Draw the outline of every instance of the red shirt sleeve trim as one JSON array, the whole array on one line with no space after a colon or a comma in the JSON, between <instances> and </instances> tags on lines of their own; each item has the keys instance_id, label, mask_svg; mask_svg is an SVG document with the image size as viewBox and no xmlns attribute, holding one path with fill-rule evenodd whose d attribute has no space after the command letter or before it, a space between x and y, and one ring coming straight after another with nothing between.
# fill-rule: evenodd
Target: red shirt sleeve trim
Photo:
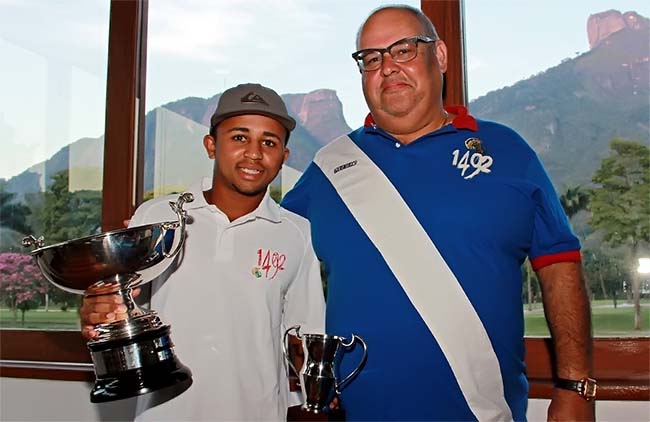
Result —
<instances>
[{"instance_id":1,"label":"red shirt sleeve trim","mask_svg":"<svg viewBox=\"0 0 650 422\"><path fill-rule=\"evenodd\" d=\"M581 262L581 252L577 250L548 255L544 255L531 260L532 269L536 270L549 265L560 262Z\"/></svg>"}]
</instances>

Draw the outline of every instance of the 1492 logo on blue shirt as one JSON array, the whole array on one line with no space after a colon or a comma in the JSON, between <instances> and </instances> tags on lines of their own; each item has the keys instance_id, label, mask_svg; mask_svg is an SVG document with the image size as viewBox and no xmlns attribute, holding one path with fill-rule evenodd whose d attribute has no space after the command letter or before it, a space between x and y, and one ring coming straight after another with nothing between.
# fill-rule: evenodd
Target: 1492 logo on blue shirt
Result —
<instances>
[{"instance_id":1,"label":"1492 logo on blue shirt","mask_svg":"<svg viewBox=\"0 0 650 422\"><path fill-rule=\"evenodd\" d=\"M457 149L452 152L452 165L461 170L461 176L465 179L471 179L481 173L489 173L491 172L490 168L493 163L493 159L491 156L487 155L481 141L477 138L469 138L465 141L465 145L468 150L461 155L461 151Z\"/></svg>"}]
</instances>

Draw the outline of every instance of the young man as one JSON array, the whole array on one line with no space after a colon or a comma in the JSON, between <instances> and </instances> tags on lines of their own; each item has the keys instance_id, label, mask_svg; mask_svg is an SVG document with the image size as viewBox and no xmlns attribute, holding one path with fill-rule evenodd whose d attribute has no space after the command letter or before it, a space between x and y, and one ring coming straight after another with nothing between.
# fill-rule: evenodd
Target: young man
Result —
<instances>
[{"instance_id":1,"label":"young man","mask_svg":"<svg viewBox=\"0 0 650 422\"><path fill-rule=\"evenodd\" d=\"M364 338L370 351L366 366L341 394L349 420L525 420L528 395L524 358L521 265L528 255L541 280L545 309L555 346L558 378L568 379L554 390L548 418L552 420L593 420L593 405L572 388L585 383L591 369L589 304L581 277L579 243L571 231L553 187L535 153L517 133L499 124L474 119L463 107L443 108L442 89L448 51L428 19L421 11L405 6L387 6L374 11L359 29L355 59L361 74L363 92L371 113L365 126L323 147L292 191L287 194L282 205L310 219L315 251L325 264L328 282L327 332L355 332ZM341 373L348 373L356 360L352 357L342 360Z\"/></svg>"},{"instance_id":2,"label":"young man","mask_svg":"<svg viewBox=\"0 0 650 422\"><path fill-rule=\"evenodd\" d=\"M279 95L272 90L257 84L243 84L223 92L212 118L210 132L203 141L208 157L215 161L213 176L188 190L194 195L194 201L185 205L188 217L186 241L178 264L152 283L151 307L171 326L176 355L193 372L193 385L181 395L150 409L147 402L156 393L138 397L139 420L283 420L288 406L289 385L281 345L284 330L299 323L303 332L323 332L324 306L319 265L312 248L308 221L276 204L269 195L268 186L278 173L289 152L285 145L295 125ZM121 319L125 308L109 304L95 303L86 298L82 312L82 327L88 338L94 335L91 324ZM148 201L139 207L129 224L133 226L176 219L168 204L173 195Z\"/></svg>"}]
</instances>

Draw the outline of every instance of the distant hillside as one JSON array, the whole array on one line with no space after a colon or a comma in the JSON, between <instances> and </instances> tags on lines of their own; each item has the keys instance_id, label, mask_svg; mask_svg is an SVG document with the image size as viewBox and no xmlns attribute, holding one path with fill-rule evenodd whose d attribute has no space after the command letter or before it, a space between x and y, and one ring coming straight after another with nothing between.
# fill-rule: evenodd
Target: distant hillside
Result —
<instances>
[{"instance_id":1,"label":"distant hillside","mask_svg":"<svg viewBox=\"0 0 650 422\"><path fill-rule=\"evenodd\" d=\"M8 180L5 186L6 191L19 194L19 199L22 194L40 192L51 183L51 177L60 171L71 168L78 169L70 178L71 190L87 189L92 190L101 190L103 159L103 136L98 138L82 138L62 148L46 161L34 165Z\"/></svg>"},{"instance_id":2,"label":"distant hillside","mask_svg":"<svg viewBox=\"0 0 650 422\"><path fill-rule=\"evenodd\" d=\"M151 190L155 180L164 179L165 184L173 184L176 179L187 180L187 174L208 175L210 163L204 155L201 138L208 132L209 121L221 94L220 93L206 99L190 97L169 103L148 112L145 119L145 191ZM341 103L334 90L320 89L304 94L287 94L282 96L288 106L289 114L297 120L297 126L290 136L289 146L291 153L287 164L295 169L304 170L317 150L336 137L351 130L344 120ZM64 147L44 162L35 165L8 180L5 189L18 194L18 200L26 193L42 192L51 182L51 176L60 171L71 168L76 169L71 174L71 189L101 190L103 154L103 137L97 138L82 138ZM156 162L160 168L156 169Z\"/></svg>"},{"instance_id":3,"label":"distant hillside","mask_svg":"<svg viewBox=\"0 0 650 422\"><path fill-rule=\"evenodd\" d=\"M305 169L318 149L336 137L351 130L344 120L341 103L334 90L320 89L306 94L286 94L282 96L287 105L289 113L298 123L290 138L288 146L291 151L287 164L292 167L301 171ZM168 114L155 109L146 114L146 141L145 151L147 158L145 168L145 191L151 190L156 179L155 168L156 160L150 158L155 156L156 143L161 148L160 139L164 139L164 148L175 150L173 143L192 144L198 157L203 157L202 149L195 144L201 144L203 135L207 132L211 115L215 109L221 94L205 99L192 97L165 104L159 108L177 114L205 127L204 133L196 133L190 129L191 125L175 125L173 138L168 133L168 125L161 125L158 119Z\"/></svg>"},{"instance_id":4,"label":"distant hillside","mask_svg":"<svg viewBox=\"0 0 650 422\"><path fill-rule=\"evenodd\" d=\"M609 141L615 137L648 141L650 107L649 20L633 12L608 11L590 16L587 27L591 50L511 86L490 93L469 103L470 111L479 118L501 122L520 132L539 154L559 191L563 186L589 183L592 174L608 151ZM171 186L199 175L209 175L211 164L203 155L202 138L221 94L207 98L190 97L169 103L148 112L146 116L145 175L145 191L151 190L153 184ZM303 171L317 150L337 136L351 130L343 116L341 103L334 90L320 89L304 94L284 94L283 98L298 124L289 141L291 152L288 165ZM74 168L71 178L71 189L99 189L101 185L101 170L103 159L103 138L82 138L63 148L46 161L31 167L7 182L5 190L19 194L42 191L49 183L52 175L66 168Z\"/></svg>"},{"instance_id":5,"label":"distant hillside","mask_svg":"<svg viewBox=\"0 0 650 422\"><path fill-rule=\"evenodd\" d=\"M592 49L588 52L568 60L535 76L481 97L470 103L470 111L479 118L501 122L517 130L538 152L556 186L588 183L593 173L609 150L609 141L615 137L640 140L648 143L649 129L649 41L650 37L648 20L631 11L624 15L614 10L590 17ZM607 28L598 28L599 22Z\"/></svg>"}]
</instances>

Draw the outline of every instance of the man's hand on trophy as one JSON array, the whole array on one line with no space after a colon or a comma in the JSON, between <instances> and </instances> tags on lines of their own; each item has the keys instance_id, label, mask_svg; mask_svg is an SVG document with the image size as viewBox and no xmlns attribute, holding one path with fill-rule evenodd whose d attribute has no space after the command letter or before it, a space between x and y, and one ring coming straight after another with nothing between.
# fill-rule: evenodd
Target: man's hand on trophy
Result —
<instances>
[{"instance_id":1,"label":"man's hand on trophy","mask_svg":"<svg viewBox=\"0 0 650 422\"><path fill-rule=\"evenodd\" d=\"M86 339L94 339L99 333L93 329L98 324L104 324L127 319L127 308L119 294L103 294L97 295L97 291L91 291L92 288L87 290L84 296L80 314L82 334ZM137 288L132 291L132 297L137 297L140 293L140 288Z\"/></svg>"}]
</instances>

